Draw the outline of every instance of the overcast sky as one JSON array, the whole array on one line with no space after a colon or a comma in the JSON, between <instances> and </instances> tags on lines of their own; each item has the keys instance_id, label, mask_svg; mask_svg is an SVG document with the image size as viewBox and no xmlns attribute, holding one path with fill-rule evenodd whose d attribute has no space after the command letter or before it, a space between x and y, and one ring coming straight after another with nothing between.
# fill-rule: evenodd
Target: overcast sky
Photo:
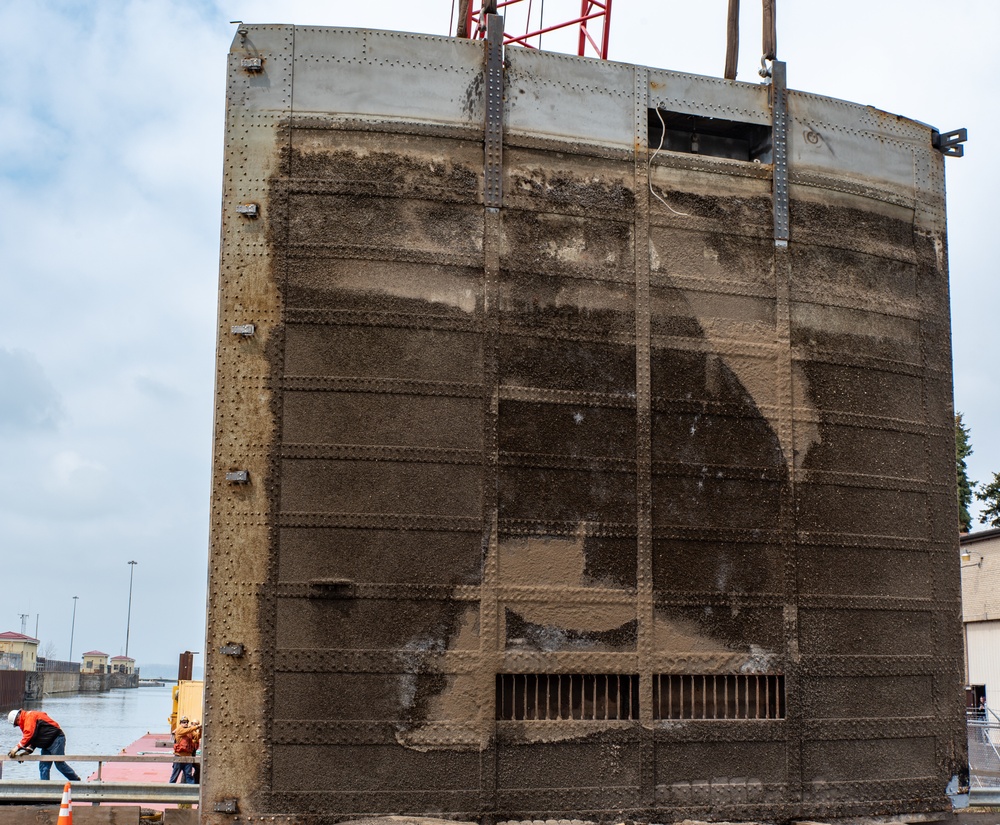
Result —
<instances>
[{"instance_id":1,"label":"overcast sky","mask_svg":"<svg viewBox=\"0 0 1000 825\"><path fill-rule=\"evenodd\" d=\"M218 2L191 0L93 0L89 2L0 0L0 71L0 396L0 630L21 630L19 614L27 614L26 631L68 658L74 596L79 596L72 658L95 647L113 655L124 652L131 560L136 560L129 653L142 662L175 662L180 650L203 650L226 54L235 31L229 20L408 30L447 35L453 0ZM971 477L982 482L1000 469L1000 432L993 413L1000 401L992 341L1000 290L992 248L996 222L991 204L1000 187L997 92L1000 3L970 0L957 7L930 0L778 0L778 55L787 62L790 87L872 105L928 123L944 131L968 126L967 156L947 161L956 404L972 430ZM615 0L610 59L708 75L722 75L727 0ZM760 50L760 3L744 0L740 79L755 82ZM578 6L578 0L547 0L547 22Z\"/></svg>"}]
</instances>

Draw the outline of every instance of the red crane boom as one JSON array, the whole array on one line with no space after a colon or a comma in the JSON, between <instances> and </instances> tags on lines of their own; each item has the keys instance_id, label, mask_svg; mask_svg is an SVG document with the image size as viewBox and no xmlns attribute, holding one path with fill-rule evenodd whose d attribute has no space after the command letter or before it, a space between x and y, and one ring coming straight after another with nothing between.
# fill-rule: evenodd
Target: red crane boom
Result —
<instances>
[{"instance_id":1,"label":"red crane boom","mask_svg":"<svg viewBox=\"0 0 1000 825\"><path fill-rule=\"evenodd\" d=\"M587 56L589 47L593 51L592 55L607 60L612 0L581 0L580 13L576 17L545 25L540 12L537 26L531 27L533 0L500 0L494 4L489 2L469 3L464 21L459 21L460 34L473 38L482 39L485 35L485 10L489 11L493 5L497 11L527 2L526 24L524 33L513 33L505 30L503 43L539 49L542 35L575 26L579 27L577 55ZM540 11L545 8L542 2Z\"/></svg>"}]
</instances>

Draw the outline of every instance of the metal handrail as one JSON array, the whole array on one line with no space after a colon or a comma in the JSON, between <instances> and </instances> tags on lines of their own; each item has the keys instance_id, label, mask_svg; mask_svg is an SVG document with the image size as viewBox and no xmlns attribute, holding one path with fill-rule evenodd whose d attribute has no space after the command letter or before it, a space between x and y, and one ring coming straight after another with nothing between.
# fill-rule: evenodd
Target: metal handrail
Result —
<instances>
[{"instance_id":1,"label":"metal handrail","mask_svg":"<svg viewBox=\"0 0 1000 825\"><path fill-rule=\"evenodd\" d=\"M4 762L98 762L97 774L94 781L71 782L74 801L97 805L110 802L199 804L200 785L163 782L110 782L102 779L103 764L107 762L201 764L201 756L180 756L169 753L151 754L116 754L21 755L13 758L0 754L0 778ZM58 802L61 798L63 781L21 780L0 780L0 803Z\"/></svg>"},{"instance_id":2,"label":"metal handrail","mask_svg":"<svg viewBox=\"0 0 1000 825\"><path fill-rule=\"evenodd\" d=\"M96 781L102 782L102 772L104 763L111 762L142 763L141 762L164 763L201 764L201 756L182 756L171 754L121 754L103 755L88 754L80 755L68 754L64 755L38 754L28 754L12 757L5 755L0 756L0 779L2 779L3 762L97 762L97 772Z\"/></svg>"},{"instance_id":3,"label":"metal handrail","mask_svg":"<svg viewBox=\"0 0 1000 825\"><path fill-rule=\"evenodd\" d=\"M987 706L981 707L966 707L966 716L967 720L972 721L979 720L988 722L991 715L997 722L1000 722L1000 717L994 709Z\"/></svg>"}]
</instances>

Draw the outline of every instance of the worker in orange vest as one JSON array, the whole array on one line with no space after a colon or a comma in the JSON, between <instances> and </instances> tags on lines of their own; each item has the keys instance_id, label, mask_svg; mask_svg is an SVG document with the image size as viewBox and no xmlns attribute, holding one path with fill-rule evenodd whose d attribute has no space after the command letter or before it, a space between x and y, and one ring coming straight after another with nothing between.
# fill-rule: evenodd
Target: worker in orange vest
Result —
<instances>
[{"instance_id":1,"label":"worker in orange vest","mask_svg":"<svg viewBox=\"0 0 1000 825\"><path fill-rule=\"evenodd\" d=\"M56 721L43 712L19 709L11 711L8 715L8 721L21 729L23 736L19 743L7 755L12 758L30 753L37 748L42 755L65 755L66 737ZM80 782L80 778L68 763L61 761L52 762L42 761L39 765L39 773L42 780L49 780L52 763L68 780Z\"/></svg>"}]
</instances>

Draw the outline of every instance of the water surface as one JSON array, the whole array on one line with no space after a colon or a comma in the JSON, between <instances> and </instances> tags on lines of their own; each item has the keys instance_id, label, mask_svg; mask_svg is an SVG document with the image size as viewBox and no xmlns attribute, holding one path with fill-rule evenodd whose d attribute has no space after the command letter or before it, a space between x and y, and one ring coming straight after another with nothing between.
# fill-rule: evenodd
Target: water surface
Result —
<instances>
[{"instance_id":1,"label":"water surface","mask_svg":"<svg viewBox=\"0 0 1000 825\"><path fill-rule=\"evenodd\" d=\"M66 754L110 754L119 752L147 732L168 734L169 728L168 717L171 710L171 684L163 687L143 687L135 689L118 689L107 692L53 696L23 705L28 709L43 710L60 725L67 737ZM38 779L38 763L15 763L3 762L3 779ZM0 749L5 753L19 741L21 733L19 728L9 725L4 717L0 722ZM76 763L73 768L84 778L97 767L95 763ZM62 782L62 776L53 768L52 777Z\"/></svg>"}]
</instances>

